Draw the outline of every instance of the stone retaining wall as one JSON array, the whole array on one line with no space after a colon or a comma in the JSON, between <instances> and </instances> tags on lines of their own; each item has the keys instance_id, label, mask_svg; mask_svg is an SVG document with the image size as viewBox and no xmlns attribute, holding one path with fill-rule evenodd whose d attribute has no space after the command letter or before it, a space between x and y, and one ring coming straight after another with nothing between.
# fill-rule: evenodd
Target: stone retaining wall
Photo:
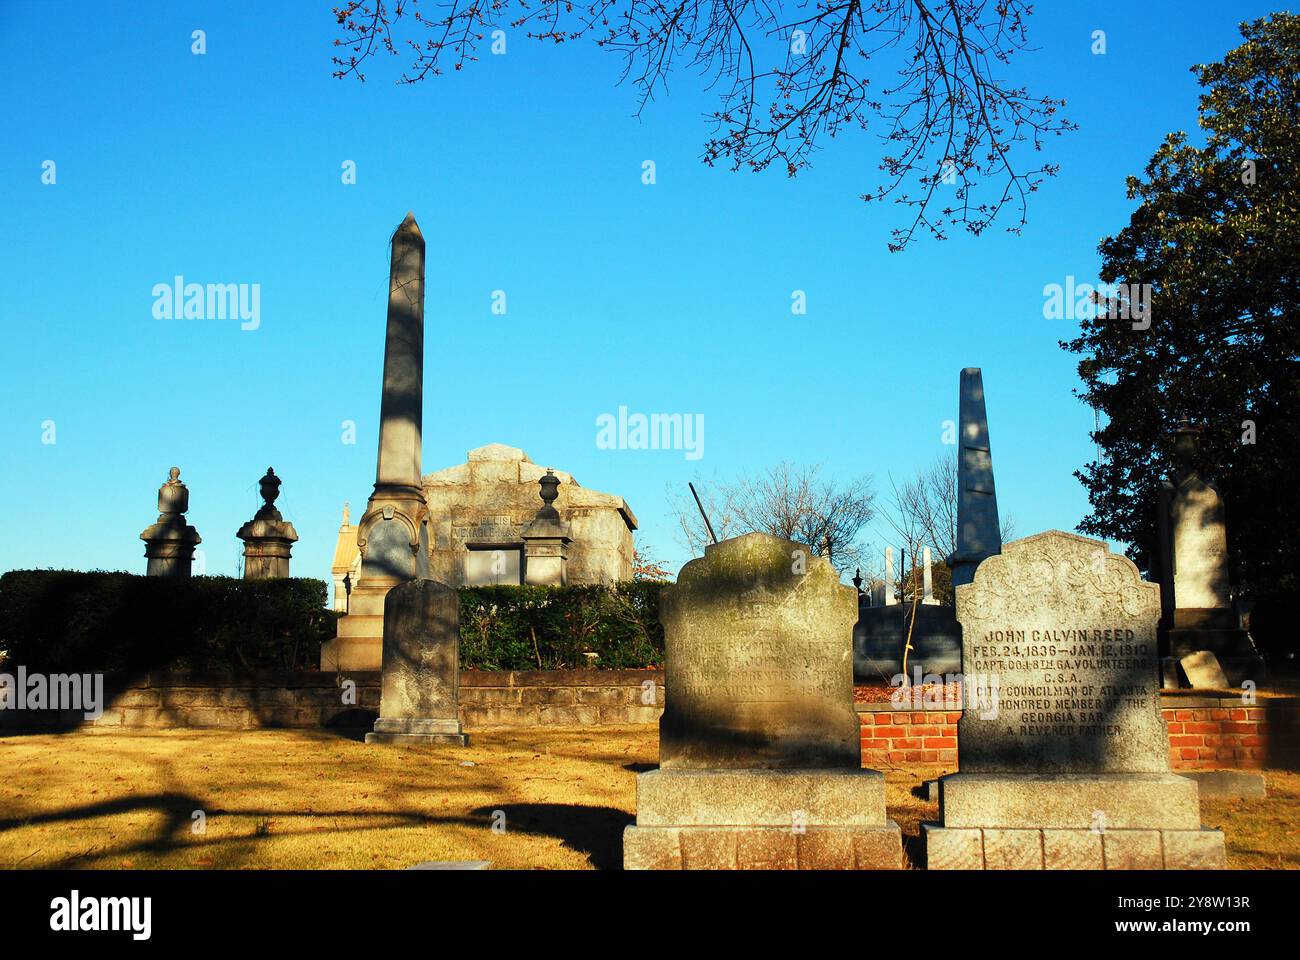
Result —
<instances>
[{"instance_id":1,"label":"stone retaining wall","mask_svg":"<svg viewBox=\"0 0 1300 960\"><path fill-rule=\"evenodd\" d=\"M462 722L467 730L535 726L579 726L656 723L663 708L663 672L654 670L565 670L561 671L469 671L461 674L460 698Z\"/></svg>"},{"instance_id":2,"label":"stone retaining wall","mask_svg":"<svg viewBox=\"0 0 1300 960\"><path fill-rule=\"evenodd\" d=\"M105 676L105 694L109 703L100 719L86 723L76 712L0 710L0 731L68 729L83 726L98 728L205 728L239 730L266 728L370 728L379 711L381 675L375 671L344 674L301 672L255 672L240 676L207 676L178 673L154 673L137 677ZM500 671L466 671L461 674L460 698L462 722L467 730L554 725L575 726L656 722L663 703L662 671L645 670Z\"/></svg>"},{"instance_id":3,"label":"stone retaining wall","mask_svg":"<svg viewBox=\"0 0 1300 960\"><path fill-rule=\"evenodd\" d=\"M159 673L130 678L110 675L104 679L109 704L101 718L86 725L78 714L0 710L0 732L78 728L205 728L239 730L266 728L322 728L369 729L379 711L380 677L378 673L255 672L241 677ZM468 731L538 726L588 726L656 723L665 701L662 670L568 670L564 671L467 671L461 674L461 719ZM1300 697L1261 698L1252 706L1237 699L1166 693L1161 708L1169 729L1172 769L1300 769ZM962 710L942 705L933 709L896 708L888 703L858 704L862 765L874 768L915 764L958 768L957 724Z\"/></svg>"}]
</instances>

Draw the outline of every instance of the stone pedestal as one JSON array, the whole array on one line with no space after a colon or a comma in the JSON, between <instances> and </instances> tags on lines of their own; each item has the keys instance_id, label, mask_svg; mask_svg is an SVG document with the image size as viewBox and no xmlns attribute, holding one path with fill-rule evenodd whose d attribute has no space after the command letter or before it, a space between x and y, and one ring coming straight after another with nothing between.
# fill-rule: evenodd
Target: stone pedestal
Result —
<instances>
[{"instance_id":1,"label":"stone pedestal","mask_svg":"<svg viewBox=\"0 0 1300 960\"><path fill-rule=\"evenodd\" d=\"M434 580L410 580L391 589L385 601L383 627L383 651L380 716L365 739L367 744L467 744L459 719L458 690L459 598L456 590Z\"/></svg>"},{"instance_id":2,"label":"stone pedestal","mask_svg":"<svg viewBox=\"0 0 1300 960\"><path fill-rule=\"evenodd\" d=\"M180 480L180 468L172 467L167 481L161 486L158 496L159 515L156 522L143 531L139 537L146 542L147 576L190 578L195 547L202 542L197 530L186 522L184 515L188 508L188 489Z\"/></svg>"},{"instance_id":3,"label":"stone pedestal","mask_svg":"<svg viewBox=\"0 0 1300 960\"><path fill-rule=\"evenodd\" d=\"M906 672L909 683L916 682L915 676L957 674L962 670L961 630L952 607L911 603L887 607L863 607L853 633L855 679L864 682L888 681L903 671L903 654L909 635L913 649L907 657Z\"/></svg>"},{"instance_id":4,"label":"stone pedestal","mask_svg":"<svg viewBox=\"0 0 1300 960\"><path fill-rule=\"evenodd\" d=\"M1246 630L1239 628L1232 610L1227 608L1193 609L1180 608L1174 611L1173 624L1167 634L1169 658L1165 668L1166 677L1179 678L1178 662L1191 655L1206 652L1214 654L1230 687L1239 688L1246 680L1258 683L1265 677L1265 663L1255 648Z\"/></svg>"},{"instance_id":5,"label":"stone pedestal","mask_svg":"<svg viewBox=\"0 0 1300 960\"><path fill-rule=\"evenodd\" d=\"M558 496L559 480L550 469L539 481L540 495L543 505L536 517L520 534L524 544L524 584L562 586L566 584L567 549L571 542L566 524L562 522L553 504Z\"/></svg>"},{"instance_id":6,"label":"stone pedestal","mask_svg":"<svg viewBox=\"0 0 1300 960\"><path fill-rule=\"evenodd\" d=\"M923 825L928 869L1222 869L1226 859L1222 832L1200 827L1198 784L1190 779L1170 773L1130 774L956 774L939 780L943 823Z\"/></svg>"},{"instance_id":7,"label":"stone pedestal","mask_svg":"<svg viewBox=\"0 0 1300 960\"><path fill-rule=\"evenodd\" d=\"M957 616L962 628L965 710L958 727L960 772L940 779L941 823L924 825L927 866L932 869L1035 869L1222 868L1226 859L1222 832L1201 829L1197 784L1170 772L1167 727L1160 714L1156 630L1160 607L1158 586L1143 581L1131 560L1108 551L1104 542L1051 530L1004 546L1001 553L981 561L971 582L956 587Z\"/></svg>"},{"instance_id":8,"label":"stone pedestal","mask_svg":"<svg viewBox=\"0 0 1300 960\"><path fill-rule=\"evenodd\" d=\"M353 588L348 599L348 613L337 621L336 636L321 646L321 671L332 672L378 671L382 668L384 613L384 604L387 593L399 582L391 579L380 581L372 578Z\"/></svg>"},{"instance_id":9,"label":"stone pedestal","mask_svg":"<svg viewBox=\"0 0 1300 960\"><path fill-rule=\"evenodd\" d=\"M639 775L637 789L637 824L624 833L624 867L630 869L863 869L898 868L901 864L901 835L898 826L885 818L884 775L873 770L743 770L656 770Z\"/></svg>"},{"instance_id":10,"label":"stone pedestal","mask_svg":"<svg viewBox=\"0 0 1300 960\"><path fill-rule=\"evenodd\" d=\"M885 814L883 774L860 768L859 725L852 703L852 629L858 603L854 589L840 584L834 568L806 546L765 534L755 533L707 546L704 556L685 565L676 584L663 590L660 608L666 643L665 711L660 720L660 769L638 776L637 822L624 833L625 869L896 869L902 866L901 833Z\"/></svg>"},{"instance_id":11,"label":"stone pedestal","mask_svg":"<svg viewBox=\"0 0 1300 960\"><path fill-rule=\"evenodd\" d=\"M567 546L572 541L567 537L536 537L525 533L523 537L524 541L524 584L538 585L562 586L566 584Z\"/></svg>"},{"instance_id":12,"label":"stone pedestal","mask_svg":"<svg viewBox=\"0 0 1300 960\"><path fill-rule=\"evenodd\" d=\"M274 503L279 494L281 481L269 467L259 483L264 503L252 520L242 526L235 535L244 542L244 566L243 575L245 579L273 579L289 577L289 564L292 545L299 539L292 523L285 521Z\"/></svg>"}]
</instances>

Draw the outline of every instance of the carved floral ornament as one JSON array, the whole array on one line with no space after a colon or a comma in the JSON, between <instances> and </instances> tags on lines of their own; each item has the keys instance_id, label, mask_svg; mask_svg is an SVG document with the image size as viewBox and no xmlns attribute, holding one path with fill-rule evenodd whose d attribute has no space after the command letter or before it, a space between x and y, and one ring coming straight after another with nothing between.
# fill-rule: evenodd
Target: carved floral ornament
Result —
<instances>
[{"instance_id":1,"label":"carved floral ornament","mask_svg":"<svg viewBox=\"0 0 1300 960\"><path fill-rule=\"evenodd\" d=\"M957 587L958 616L963 619L1040 621L1050 619L1065 621L1087 619L1159 617L1159 587L1142 579L1138 569L1129 558L1108 551L1105 542L1058 531L1051 531L1005 545L1003 553L985 559L977 568L973 583Z\"/></svg>"}]
</instances>

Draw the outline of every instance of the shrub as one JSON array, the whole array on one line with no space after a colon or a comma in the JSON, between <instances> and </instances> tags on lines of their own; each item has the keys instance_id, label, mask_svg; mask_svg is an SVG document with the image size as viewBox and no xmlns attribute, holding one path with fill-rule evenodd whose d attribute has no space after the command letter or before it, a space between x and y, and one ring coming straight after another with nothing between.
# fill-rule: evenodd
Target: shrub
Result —
<instances>
[{"instance_id":1,"label":"shrub","mask_svg":"<svg viewBox=\"0 0 1300 960\"><path fill-rule=\"evenodd\" d=\"M27 570L0 575L0 650L13 663L46 672L145 672L154 670L233 671L318 669L321 644L335 635L336 613L325 608L326 584L314 579L247 580L225 577L198 577L176 580L123 573ZM658 616L658 598L663 582L622 582L611 586L591 585L559 587L513 586L466 588L460 591L462 668L496 670L647 667L663 664L664 639Z\"/></svg>"},{"instance_id":2,"label":"shrub","mask_svg":"<svg viewBox=\"0 0 1300 960\"><path fill-rule=\"evenodd\" d=\"M664 637L658 614L658 593L666 584L655 582L622 582L611 586L581 585L560 587L504 586L467 588L460 590L461 633L460 656L462 668L493 670L561 669L591 667L618 669L654 666L663 663Z\"/></svg>"},{"instance_id":3,"label":"shrub","mask_svg":"<svg viewBox=\"0 0 1300 960\"><path fill-rule=\"evenodd\" d=\"M197 577L185 580L142 576L125 573L27 570L0 575L0 647L12 662L34 670L92 672L185 669L204 671L317 668L320 644L334 635L335 614L325 609L326 584L315 579L245 580L227 577Z\"/></svg>"}]
</instances>

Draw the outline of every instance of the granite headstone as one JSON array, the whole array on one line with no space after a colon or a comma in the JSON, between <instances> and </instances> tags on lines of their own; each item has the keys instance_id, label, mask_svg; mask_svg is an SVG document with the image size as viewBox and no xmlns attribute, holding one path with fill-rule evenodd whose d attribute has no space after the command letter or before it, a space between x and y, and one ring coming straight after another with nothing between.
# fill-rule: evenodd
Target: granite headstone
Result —
<instances>
[{"instance_id":1,"label":"granite headstone","mask_svg":"<svg viewBox=\"0 0 1300 960\"><path fill-rule=\"evenodd\" d=\"M1222 833L1201 829L1196 784L1170 772L1167 728L1160 714L1156 627L1159 614L1159 587L1143 580L1131 560L1109 552L1104 542L1051 530L1004 545L1001 553L981 561L971 582L956 587L957 615L963 630L965 709L959 725L959 773L941 778L941 824L925 824L927 863L932 868L1108 869L1222 867L1225 858Z\"/></svg>"},{"instance_id":2,"label":"granite headstone","mask_svg":"<svg viewBox=\"0 0 1300 960\"><path fill-rule=\"evenodd\" d=\"M852 697L852 628L857 606L854 588L842 585L832 565L803 545L758 532L707 546L705 556L691 561L659 599L666 644L665 711L660 724L660 769L638 775L637 823L624 833L624 866L629 869L809 869L898 868L901 864L901 833L885 815L883 775L860 768L859 729Z\"/></svg>"},{"instance_id":3,"label":"granite headstone","mask_svg":"<svg viewBox=\"0 0 1300 960\"><path fill-rule=\"evenodd\" d=\"M460 725L458 695L459 595L456 590L434 580L420 579L405 582L389 590L385 601L380 714L371 733L366 734L366 743L403 744L447 743L465 745L467 741Z\"/></svg>"}]
</instances>

